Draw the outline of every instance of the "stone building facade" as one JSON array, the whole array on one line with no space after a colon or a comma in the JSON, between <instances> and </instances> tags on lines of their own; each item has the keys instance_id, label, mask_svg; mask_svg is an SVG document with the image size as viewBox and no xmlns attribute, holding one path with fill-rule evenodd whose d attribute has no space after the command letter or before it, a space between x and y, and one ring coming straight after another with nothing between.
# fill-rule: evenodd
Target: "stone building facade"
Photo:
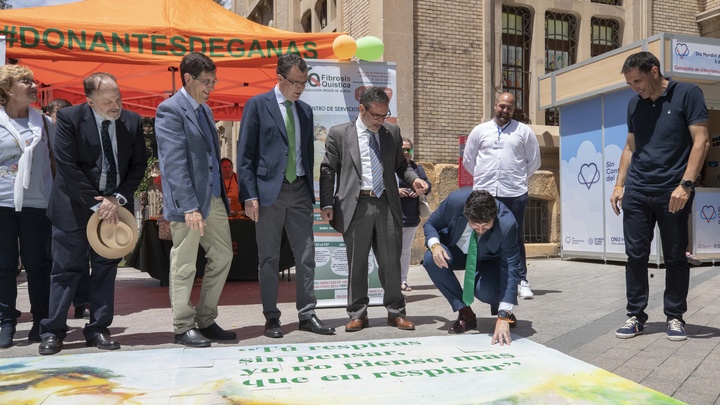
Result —
<instances>
[{"instance_id":1,"label":"stone building facade","mask_svg":"<svg viewBox=\"0 0 720 405\"><path fill-rule=\"evenodd\" d=\"M491 119L495 97L502 91L515 92L519 105L517 119L529 123L537 135L541 148L543 164L531 180L530 197L541 210L525 216L543 225L541 243L528 243L528 255L556 255L559 251L559 132L556 112L539 110L537 78L551 71L589 59L597 54L629 44L660 32L716 37L720 37L720 0L693 1L682 3L674 0L480 0L234 0L231 10L259 23L290 31L325 32L346 32L354 38L372 35L382 39L385 45L384 61L397 62L399 123L404 134L415 141L415 159L426 167L435 186L429 203L434 206L457 187L457 164L460 136L465 135L478 123ZM620 66L607 74L619 76Z\"/></svg>"}]
</instances>

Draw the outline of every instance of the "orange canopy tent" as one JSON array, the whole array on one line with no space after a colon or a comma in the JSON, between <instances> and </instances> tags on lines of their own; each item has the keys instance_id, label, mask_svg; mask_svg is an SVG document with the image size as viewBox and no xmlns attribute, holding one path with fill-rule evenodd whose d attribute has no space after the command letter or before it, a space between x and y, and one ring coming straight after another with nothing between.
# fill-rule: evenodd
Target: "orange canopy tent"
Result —
<instances>
[{"instance_id":1,"label":"orange canopy tent","mask_svg":"<svg viewBox=\"0 0 720 405\"><path fill-rule=\"evenodd\" d=\"M91 73L102 71L111 73L117 78L122 92L124 107L146 116L154 116L157 105L182 87L178 66L183 56L192 51L203 52L215 61L219 82L211 95L209 103L217 120L240 120L245 101L254 95L269 89L276 83L275 66L280 55L292 52L300 54L307 60L333 58L332 42L340 33L315 34L287 32L254 23L221 7L211 0L84 0L79 2L54 6L5 10L0 11L0 35L6 35L6 55L29 67L40 82L41 103L46 104L51 98L66 98L74 104L85 101L82 80Z\"/></svg>"}]
</instances>

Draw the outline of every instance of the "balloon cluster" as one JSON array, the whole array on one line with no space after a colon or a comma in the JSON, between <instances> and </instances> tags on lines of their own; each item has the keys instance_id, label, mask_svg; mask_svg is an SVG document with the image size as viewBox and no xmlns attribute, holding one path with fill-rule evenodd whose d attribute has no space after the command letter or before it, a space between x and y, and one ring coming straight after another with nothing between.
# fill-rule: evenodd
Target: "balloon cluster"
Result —
<instances>
[{"instance_id":1,"label":"balloon cluster","mask_svg":"<svg viewBox=\"0 0 720 405\"><path fill-rule=\"evenodd\" d=\"M372 61L376 60L382 57L384 50L384 44L379 38L372 36L367 36L360 38L356 41L350 35L342 34L335 39L333 43L333 50L338 59L345 60L349 60L354 56L361 60Z\"/></svg>"}]
</instances>

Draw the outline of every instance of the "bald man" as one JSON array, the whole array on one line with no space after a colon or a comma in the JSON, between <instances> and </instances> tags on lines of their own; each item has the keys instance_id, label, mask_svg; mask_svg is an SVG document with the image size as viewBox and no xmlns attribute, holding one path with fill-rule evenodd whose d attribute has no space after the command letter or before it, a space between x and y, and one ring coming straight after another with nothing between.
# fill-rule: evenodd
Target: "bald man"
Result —
<instances>
[{"instance_id":1,"label":"bald man","mask_svg":"<svg viewBox=\"0 0 720 405\"><path fill-rule=\"evenodd\" d=\"M524 244L524 216L528 198L528 178L540 167L541 161L537 138L529 126L512 119L515 108L515 97L510 93L502 93L497 98L494 105L494 118L475 127L469 135L464 149L463 165L474 178L473 190L486 190L511 210L518 225L518 241L521 262L518 296L523 299L531 299L534 295L527 280L526 254Z\"/></svg>"}]
</instances>

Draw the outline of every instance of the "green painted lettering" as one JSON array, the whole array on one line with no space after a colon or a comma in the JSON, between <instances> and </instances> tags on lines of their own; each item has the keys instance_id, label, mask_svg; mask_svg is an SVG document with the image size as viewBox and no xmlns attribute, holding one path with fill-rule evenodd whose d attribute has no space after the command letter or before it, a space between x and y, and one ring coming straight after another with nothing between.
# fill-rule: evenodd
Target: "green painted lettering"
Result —
<instances>
[{"instance_id":1,"label":"green painted lettering","mask_svg":"<svg viewBox=\"0 0 720 405\"><path fill-rule=\"evenodd\" d=\"M40 39L40 34L35 28L31 27L20 27L20 29L21 47L26 48L33 48L38 46Z\"/></svg>"},{"instance_id":2,"label":"green painted lettering","mask_svg":"<svg viewBox=\"0 0 720 405\"><path fill-rule=\"evenodd\" d=\"M49 28L44 31L43 36L43 42L46 47L50 49L58 49L63 47L65 42L65 36L63 32L58 29L54 28ZM56 43L51 43L50 38L50 34L54 34L57 38Z\"/></svg>"},{"instance_id":3,"label":"green painted lettering","mask_svg":"<svg viewBox=\"0 0 720 405\"><path fill-rule=\"evenodd\" d=\"M117 33L113 32L112 35L112 40L113 52L118 52L118 45L126 53L130 53L130 41L129 34L125 33L124 36L124 41Z\"/></svg>"},{"instance_id":4,"label":"green painted lettering","mask_svg":"<svg viewBox=\"0 0 720 405\"><path fill-rule=\"evenodd\" d=\"M300 54L299 48L298 47L295 41L290 41L289 45L288 43L287 52L285 53L293 53Z\"/></svg>"},{"instance_id":5,"label":"green painted lettering","mask_svg":"<svg viewBox=\"0 0 720 405\"><path fill-rule=\"evenodd\" d=\"M98 31L99 32L96 32L93 38L92 42L90 46L89 51L93 51L98 46L103 48L106 52L110 52L110 50L105 39L103 35L103 33Z\"/></svg>"},{"instance_id":6,"label":"green painted lettering","mask_svg":"<svg viewBox=\"0 0 720 405\"><path fill-rule=\"evenodd\" d=\"M282 56L282 49L283 49L281 40L278 40L277 44L277 48L272 40L268 40L266 45L267 55L269 56L274 53L276 57Z\"/></svg>"},{"instance_id":7,"label":"green painted lettering","mask_svg":"<svg viewBox=\"0 0 720 405\"><path fill-rule=\"evenodd\" d=\"M149 34L131 34L132 38L137 38L137 53L142 55L144 46L143 41L144 39L149 37Z\"/></svg>"},{"instance_id":8,"label":"green painted lettering","mask_svg":"<svg viewBox=\"0 0 720 405\"><path fill-rule=\"evenodd\" d=\"M209 38L209 50L210 56L215 57L223 57L226 55L223 53L216 52L223 50L222 42L225 40L222 38Z\"/></svg>"},{"instance_id":9,"label":"green painted lettering","mask_svg":"<svg viewBox=\"0 0 720 405\"><path fill-rule=\"evenodd\" d=\"M265 57L265 56L262 51L262 47L257 39L253 40L251 45L247 56L248 58L252 58L255 54L257 54L261 57Z\"/></svg>"},{"instance_id":10,"label":"green painted lettering","mask_svg":"<svg viewBox=\"0 0 720 405\"><path fill-rule=\"evenodd\" d=\"M238 58L244 57L245 53L244 45L244 41L234 38L227 41L227 51L230 56ZM237 44L237 46L233 47L234 44Z\"/></svg>"},{"instance_id":11,"label":"green painted lettering","mask_svg":"<svg viewBox=\"0 0 720 405\"><path fill-rule=\"evenodd\" d=\"M79 36L72 30L68 30L68 49L71 50L73 49L73 44L76 44L80 50L86 50L86 36L84 31L81 31Z\"/></svg>"},{"instance_id":12,"label":"green painted lettering","mask_svg":"<svg viewBox=\"0 0 720 405\"><path fill-rule=\"evenodd\" d=\"M170 38L170 44L172 48L170 49L170 53L175 56L182 56L187 53L187 49L185 46L186 41L183 37L179 36L174 36Z\"/></svg>"},{"instance_id":13,"label":"green painted lettering","mask_svg":"<svg viewBox=\"0 0 720 405\"><path fill-rule=\"evenodd\" d=\"M189 37L189 50L192 52L198 52L205 53L206 51L206 45L205 41L201 38L197 37ZM196 43L199 43L200 47L200 49L196 49Z\"/></svg>"},{"instance_id":14,"label":"green painted lettering","mask_svg":"<svg viewBox=\"0 0 720 405\"><path fill-rule=\"evenodd\" d=\"M302 45L306 52L303 53L303 57L306 58L313 59L317 59L318 57L318 53L316 49L317 45L315 42L306 42Z\"/></svg>"},{"instance_id":15,"label":"green painted lettering","mask_svg":"<svg viewBox=\"0 0 720 405\"><path fill-rule=\"evenodd\" d=\"M159 41L166 39L166 35L152 35L151 38L151 44L152 54L157 55L167 55L167 52L165 51L158 50L158 48L165 48L167 45L167 43Z\"/></svg>"}]
</instances>

